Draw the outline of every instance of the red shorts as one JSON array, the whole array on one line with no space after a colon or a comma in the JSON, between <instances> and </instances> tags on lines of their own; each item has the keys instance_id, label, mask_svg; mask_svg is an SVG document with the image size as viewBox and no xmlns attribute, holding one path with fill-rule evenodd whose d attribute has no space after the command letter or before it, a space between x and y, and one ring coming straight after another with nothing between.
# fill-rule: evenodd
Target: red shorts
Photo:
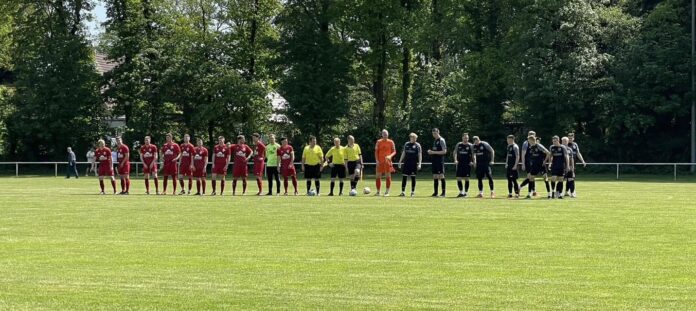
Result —
<instances>
[{"instance_id":1,"label":"red shorts","mask_svg":"<svg viewBox=\"0 0 696 311\"><path fill-rule=\"evenodd\" d=\"M130 164L131 163L127 162L121 167L122 166L118 166L118 174L122 176L125 175L129 175L130 173Z\"/></svg>"},{"instance_id":2,"label":"red shorts","mask_svg":"<svg viewBox=\"0 0 696 311\"><path fill-rule=\"evenodd\" d=\"M149 163L145 163L145 165L143 168L143 174L157 174L158 168L157 163L154 163L151 171L150 169L150 165Z\"/></svg>"},{"instance_id":3,"label":"red shorts","mask_svg":"<svg viewBox=\"0 0 696 311\"><path fill-rule=\"evenodd\" d=\"M233 177L247 177L248 175L248 166L246 163L241 165L236 165L236 163L233 167Z\"/></svg>"},{"instance_id":4,"label":"red shorts","mask_svg":"<svg viewBox=\"0 0 696 311\"><path fill-rule=\"evenodd\" d=\"M193 177L200 178L205 178L206 176L206 168L202 166L200 167L195 167L195 171L193 173Z\"/></svg>"},{"instance_id":5,"label":"red shorts","mask_svg":"<svg viewBox=\"0 0 696 311\"><path fill-rule=\"evenodd\" d=\"M163 173L164 176L170 176L177 175L178 171L177 164L175 163L167 163L169 164L164 164Z\"/></svg>"},{"instance_id":6,"label":"red shorts","mask_svg":"<svg viewBox=\"0 0 696 311\"><path fill-rule=\"evenodd\" d=\"M180 175L189 177L192 176L193 176L193 172L191 169L190 164L184 164L182 163L179 169L180 171Z\"/></svg>"},{"instance_id":7,"label":"red shorts","mask_svg":"<svg viewBox=\"0 0 696 311\"><path fill-rule=\"evenodd\" d=\"M216 175L219 175L226 176L227 172L227 166L223 164L214 164L214 167L212 173Z\"/></svg>"},{"instance_id":8,"label":"red shorts","mask_svg":"<svg viewBox=\"0 0 696 311\"><path fill-rule=\"evenodd\" d=\"M114 172L113 167L106 165L99 165L98 171L98 175L101 176L113 176L114 174Z\"/></svg>"},{"instance_id":9,"label":"red shorts","mask_svg":"<svg viewBox=\"0 0 696 311\"><path fill-rule=\"evenodd\" d=\"M296 170L294 165L292 165L285 167L281 167L281 175L284 177L288 177L297 175Z\"/></svg>"},{"instance_id":10,"label":"red shorts","mask_svg":"<svg viewBox=\"0 0 696 311\"><path fill-rule=\"evenodd\" d=\"M265 163L264 161L259 161L261 162L254 162L254 165L253 172L255 176L259 176L264 177Z\"/></svg>"},{"instance_id":11,"label":"red shorts","mask_svg":"<svg viewBox=\"0 0 696 311\"><path fill-rule=\"evenodd\" d=\"M390 160L386 160L384 161L380 161L378 165L377 164L377 168L376 172L382 174L390 173L394 173L396 171L395 170L391 161Z\"/></svg>"}]
</instances>

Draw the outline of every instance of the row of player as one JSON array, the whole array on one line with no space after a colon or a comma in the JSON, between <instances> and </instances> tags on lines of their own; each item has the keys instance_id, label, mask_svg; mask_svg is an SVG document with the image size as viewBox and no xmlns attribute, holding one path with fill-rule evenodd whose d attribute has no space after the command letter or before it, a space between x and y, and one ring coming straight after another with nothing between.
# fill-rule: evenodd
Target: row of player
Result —
<instances>
[{"instance_id":1,"label":"row of player","mask_svg":"<svg viewBox=\"0 0 696 311\"><path fill-rule=\"evenodd\" d=\"M554 136L548 149L541 144L535 132L530 131L521 148L516 144L514 135L507 136L507 143L505 164L509 198L519 198L521 188L528 185L528 199L537 196L536 179L543 176L549 198L563 198L563 182L566 181L565 196L575 197L575 162L586 164L572 133L562 138ZM268 195L273 195L273 182L276 182L276 194L280 195L280 175L284 180L284 194L288 195L288 186L291 181L297 196L297 175L294 150L285 137L278 144L274 135L270 135L267 144L261 141L259 134L253 133L251 146L247 145L244 135L238 135L236 144L225 143L225 138L220 136L212 154L212 195L217 195L217 181L220 181L220 195L223 195L228 167L232 163L232 194L236 196L237 180L242 179L242 194L246 194L249 160L253 161L253 169L258 189L257 195L262 195L264 172L268 179ZM196 179L196 196L205 194L209 151L203 145L203 140L199 138L195 147L190 141L190 136L186 134L181 145L174 142L171 134L166 134L166 143L159 150L147 135L139 152L145 180L146 194L150 194L150 178L154 179L155 193L159 195L158 165L162 160L164 180L162 195L167 193L168 177L172 178L172 194L176 194L178 178L182 194L191 194L193 179ZM306 180L308 195L319 195L321 185L320 181L323 169L329 166L331 179L329 196L333 196L336 182L340 185L338 195L342 195L346 178L350 183L350 195L357 195L356 187L362 176L363 159L360 147L353 136L347 136L347 144L343 146L339 137L333 140L334 144L325 154L312 135L303 151L300 166ZM395 165L393 158L397 154L395 145L387 130L382 130L381 135L375 146L376 172L376 195L389 196L393 175L397 166L403 175L400 196L406 196L406 188L409 177L411 182L411 196L415 196L416 176L421 169L423 151L416 134L411 133L403 148L400 159ZM468 197L469 181L473 171L478 182L479 197L483 198L483 180L487 178L491 197L495 197L492 167L496 153L490 145L475 135L470 143L469 135L465 132L452 153L455 163L459 197ZM433 182L433 197L446 197L445 158L448 152L445 140L437 128L432 130L433 144L426 152L431 157ZM101 191L104 195L104 178L110 178L114 194L116 190L111 152L103 140L99 140L94 160L100 165L98 171ZM130 149L118 136L116 170L121 180L121 194L130 194ZM526 171L526 177L522 184L518 183L519 171ZM188 176L188 192L184 188L184 180ZM386 187L382 193L382 177L386 180Z\"/></svg>"}]
</instances>

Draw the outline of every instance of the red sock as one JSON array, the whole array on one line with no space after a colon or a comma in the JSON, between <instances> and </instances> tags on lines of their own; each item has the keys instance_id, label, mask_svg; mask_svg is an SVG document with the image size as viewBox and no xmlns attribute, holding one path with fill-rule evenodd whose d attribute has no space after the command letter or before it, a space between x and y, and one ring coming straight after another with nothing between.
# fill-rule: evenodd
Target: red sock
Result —
<instances>
[{"instance_id":1,"label":"red sock","mask_svg":"<svg viewBox=\"0 0 696 311\"><path fill-rule=\"evenodd\" d=\"M247 180L245 179L244 178L242 182L243 186L243 193L246 193L247 187Z\"/></svg>"},{"instance_id":2,"label":"red sock","mask_svg":"<svg viewBox=\"0 0 696 311\"><path fill-rule=\"evenodd\" d=\"M150 190L150 186L149 179L146 178L145 181L146 191L149 192Z\"/></svg>"},{"instance_id":3,"label":"red sock","mask_svg":"<svg viewBox=\"0 0 696 311\"><path fill-rule=\"evenodd\" d=\"M190 192L192 188L192 179L193 181L192 177L189 177L188 184L188 192ZM184 186L183 185L183 181L182 184L182 190Z\"/></svg>"},{"instance_id":4,"label":"red sock","mask_svg":"<svg viewBox=\"0 0 696 311\"><path fill-rule=\"evenodd\" d=\"M176 194L177 186L177 181L175 177L173 175L172 177L173 189L173 193ZM183 186L182 187L183 189Z\"/></svg>"},{"instance_id":5,"label":"red sock","mask_svg":"<svg viewBox=\"0 0 696 311\"><path fill-rule=\"evenodd\" d=\"M212 187L214 193L216 190L216 181L214 178L212 181Z\"/></svg>"},{"instance_id":6,"label":"red sock","mask_svg":"<svg viewBox=\"0 0 696 311\"><path fill-rule=\"evenodd\" d=\"M387 177L386 180L386 188L389 189L390 189L391 185L391 177Z\"/></svg>"},{"instance_id":7,"label":"red sock","mask_svg":"<svg viewBox=\"0 0 696 311\"><path fill-rule=\"evenodd\" d=\"M129 192L131 183L131 181L128 177L126 180L126 192Z\"/></svg>"},{"instance_id":8,"label":"red sock","mask_svg":"<svg viewBox=\"0 0 696 311\"><path fill-rule=\"evenodd\" d=\"M235 194L236 193L237 181L236 179L233 179L233 186L232 184L233 190L233 194Z\"/></svg>"},{"instance_id":9,"label":"red sock","mask_svg":"<svg viewBox=\"0 0 696 311\"><path fill-rule=\"evenodd\" d=\"M202 179L202 194L205 194L206 190L206 180L204 179Z\"/></svg>"},{"instance_id":10,"label":"red sock","mask_svg":"<svg viewBox=\"0 0 696 311\"><path fill-rule=\"evenodd\" d=\"M104 184L103 180L101 180L99 181L100 185L101 192L104 192Z\"/></svg>"},{"instance_id":11,"label":"red sock","mask_svg":"<svg viewBox=\"0 0 696 311\"><path fill-rule=\"evenodd\" d=\"M376 180L376 184L377 192L379 192L381 188L381 178L379 178Z\"/></svg>"},{"instance_id":12,"label":"red sock","mask_svg":"<svg viewBox=\"0 0 696 311\"><path fill-rule=\"evenodd\" d=\"M180 178L179 180L179 184L182 190L184 189L184 182L183 178ZM189 179L189 184L190 182L190 177ZM190 192L190 188L189 186L189 190Z\"/></svg>"},{"instance_id":13,"label":"red sock","mask_svg":"<svg viewBox=\"0 0 696 311\"><path fill-rule=\"evenodd\" d=\"M158 190L159 188L158 178L154 178L155 187L157 192L160 190Z\"/></svg>"},{"instance_id":14,"label":"red sock","mask_svg":"<svg viewBox=\"0 0 696 311\"><path fill-rule=\"evenodd\" d=\"M122 192L125 192L125 181L122 177L120 180L120 184L121 186Z\"/></svg>"},{"instance_id":15,"label":"red sock","mask_svg":"<svg viewBox=\"0 0 696 311\"><path fill-rule=\"evenodd\" d=\"M221 186L220 184L221 192L220 194L222 195L224 191L225 185L225 180L221 180Z\"/></svg>"},{"instance_id":16,"label":"red sock","mask_svg":"<svg viewBox=\"0 0 696 311\"><path fill-rule=\"evenodd\" d=\"M297 177L295 176L292 177L292 182L294 189L295 192L297 192Z\"/></svg>"},{"instance_id":17,"label":"red sock","mask_svg":"<svg viewBox=\"0 0 696 311\"><path fill-rule=\"evenodd\" d=\"M198 180L197 179L196 184L197 193L202 193L200 192L201 190L201 182L202 181Z\"/></svg>"},{"instance_id":18,"label":"red sock","mask_svg":"<svg viewBox=\"0 0 696 311\"><path fill-rule=\"evenodd\" d=\"M288 190L288 178L286 177L284 177L284 188L286 194Z\"/></svg>"},{"instance_id":19,"label":"red sock","mask_svg":"<svg viewBox=\"0 0 696 311\"><path fill-rule=\"evenodd\" d=\"M116 193L116 184L115 179L114 181L112 178L111 183L113 190L113 192Z\"/></svg>"},{"instance_id":20,"label":"red sock","mask_svg":"<svg viewBox=\"0 0 696 311\"><path fill-rule=\"evenodd\" d=\"M261 193L263 189L262 190L263 184L263 183L261 179L259 178L257 178L257 184L259 191L259 193Z\"/></svg>"},{"instance_id":21,"label":"red sock","mask_svg":"<svg viewBox=\"0 0 696 311\"><path fill-rule=\"evenodd\" d=\"M165 175L163 181L163 192L165 193L167 192L168 180L168 176Z\"/></svg>"}]
</instances>

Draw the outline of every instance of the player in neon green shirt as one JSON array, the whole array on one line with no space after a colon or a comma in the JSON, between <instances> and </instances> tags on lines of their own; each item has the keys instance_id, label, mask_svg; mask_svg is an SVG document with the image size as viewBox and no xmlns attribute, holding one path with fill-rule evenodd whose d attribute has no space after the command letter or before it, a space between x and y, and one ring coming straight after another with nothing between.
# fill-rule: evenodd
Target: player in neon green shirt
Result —
<instances>
[{"instance_id":1,"label":"player in neon green shirt","mask_svg":"<svg viewBox=\"0 0 696 311\"><path fill-rule=\"evenodd\" d=\"M280 190L279 163L279 158L277 154L277 150L281 147L276 141L276 137L273 133L269 137L268 145L267 143L265 153L266 163L266 173L268 180L268 193L265 195L269 196L273 195L273 183L275 179L276 185L276 195L280 195Z\"/></svg>"},{"instance_id":2,"label":"player in neon green shirt","mask_svg":"<svg viewBox=\"0 0 696 311\"><path fill-rule=\"evenodd\" d=\"M325 156L328 164L331 168L331 177L330 190L329 197L334 195L335 181L337 177L339 180L339 196L343 195L344 181L347 174L347 161L345 153L345 147L341 146L340 138L334 138L334 146L329 149Z\"/></svg>"}]
</instances>

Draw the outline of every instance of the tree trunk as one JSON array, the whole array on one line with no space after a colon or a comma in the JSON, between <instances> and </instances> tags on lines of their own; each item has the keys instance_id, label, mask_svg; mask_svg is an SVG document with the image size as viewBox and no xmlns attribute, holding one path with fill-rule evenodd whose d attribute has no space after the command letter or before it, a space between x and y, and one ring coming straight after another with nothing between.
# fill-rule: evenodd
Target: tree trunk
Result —
<instances>
[{"instance_id":1,"label":"tree trunk","mask_svg":"<svg viewBox=\"0 0 696 311\"><path fill-rule=\"evenodd\" d=\"M401 105L402 115L402 124L408 124L408 113L410 109L410 99L411 77L411 70L410 66L411 60L411 52L404 42L404 46L402 52L402 101Z\"/></svg>"},{"instance_id":2,"label":"tree trunk","mask_svg":"<svg viewBox=\"0 0 696 311\"><path fill-rule=\"evenodd\" d=\"M434 26L433 29L440 29L439 24L440 26L443 16L439 4L438 0L432 0L431 4L432 16L432 21ZM435 62L440 63L442 58L441 47L441 41L439 35L435 34L432 39L431 45L432 53L432 57Z\"/></svg>"},{"instance_id":3,"label":"tree trunk","mask_svg":"<svg viewBox=\"0 0 696 311\"><path fill-rule=\"evenodd\" d=\"M253 14L251 23L250 36L250 49L249 70L249 74L248 79L253 80L255 76L256 52L255 47L257 38L258 24L258 7L259 5L258 0L253 0Z\"/></svg>"},{"instance_id":4,"label":"tree trunk","mask_svg":"<svg viewBox=\"0 0 696 311\"><path fill-rule=\"evenodd\" d=\"M383 31L379 37L378 47L377 51L380 53L378 62L375 69L373 84L373 95L375 98L375 104L373 114L373 123L376 128L376 130L383 129L385 125L385 113L386 107L385 88L385 84L384 82L386 74L387 61L386 40L386 35ZM381 19L381 12L380 17Z\"/></svg>"}]
</instances>

